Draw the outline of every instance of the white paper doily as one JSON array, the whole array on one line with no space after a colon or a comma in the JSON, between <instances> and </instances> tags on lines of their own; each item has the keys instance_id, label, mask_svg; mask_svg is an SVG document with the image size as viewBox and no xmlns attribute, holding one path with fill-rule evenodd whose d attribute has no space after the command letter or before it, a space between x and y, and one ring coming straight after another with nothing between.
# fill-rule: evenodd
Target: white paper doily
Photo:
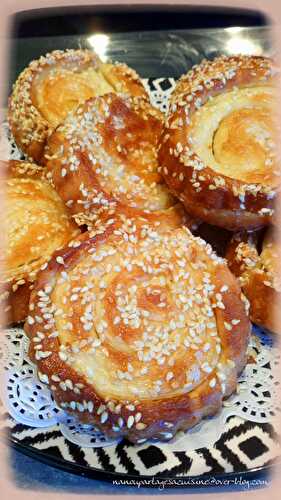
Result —
<instances>
[{"instance_id":1,"label":"white paper doily","mask_svg":"<svg viewBox=\"0 0 281 500\"><path fill-rule=\"evenodd\" d=\"M58 423L61 432L65 438L74 443L86 447L96 447L116 444L117 440L109 440L97 429L92 426L79 424L65 412L57 407L49 390L46 386L44 380L39 380L34 366L29 360L27 353L29 341L21 328L11 328L3 332L4 340L1 345L0 355L5 371L5 382L2 386L2 398L7 410L16 421L31 427L50 427ZM207 418L192 429L186 432L181 432L170 441L173 446L173 450L183 450L183 440L188 448L204 446L209 447L217 441L228 418L234 416L247 420L260 423L269 423L280 417L281 410L278 390L279 382L276 375L276 368L280 363L279 349L273 346L271 336L266 336L256 329L251 338L248 350L252 363L248 364L239 379L237 394L226 400L222 409L215 417ZM159 448L162 444L157 442Z\"/></svg>"}]
</instances>

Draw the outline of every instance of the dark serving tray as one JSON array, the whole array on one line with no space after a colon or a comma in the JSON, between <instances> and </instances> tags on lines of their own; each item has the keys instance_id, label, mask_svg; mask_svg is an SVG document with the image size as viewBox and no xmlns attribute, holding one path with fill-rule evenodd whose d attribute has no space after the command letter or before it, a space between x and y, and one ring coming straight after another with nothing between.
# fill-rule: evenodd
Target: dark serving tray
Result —
<instances>
[{"instance_id":1,"label":"dark serving tray","mask_svg":"<svg viewBox=\"0 0 281 500\"><path fill-rule=\"evenodd\" d=\"M119 12L106 9L91 10L91 16L81 7L79 20L73 11L55 12L38 11L31 13L21 13L12 20L12 36L10 42L10 77L6 91L8 95L12 84L22 69L33 59L55 49L78 48L95 48L102 58L126 62L153 86L153 79L161 79L161 85L166 85L164 78L177 78L204 58L212 58L220 54L246 53L251 54L272 54L269 26L261 14L247 11L206 10L196 11L174 9L166 10L135 11L123 9ZM248 457L248 462L262 455L264 444L255 437L257 429L266 435L267 442L275 437L275 429L269 424L260 424L247 421L222 430L221 436L212 449L202 448L194 451L191 458L187 452L173 452L174 463L169 463L169 458L156 446L149 444L138 456L148 473L140 472L133 460L132 445L124 440L115 447L113 455L109 448L97 448L92 450L95 466L91 466L90 452L86 456L82 448L64 439L57 427L33 429L17 422L3 410L2 415L2 428L8 430L10 444L24 453L41 461L65 470L90 477L106 479L120 478L187 478L196 485L198 477L228 479L242 478L253 479L269 471L270 463L260 460L261 466L249 466L231 450L231 439L241 436L241 449ZM232 472L226 472L221 463L224 459L231 464ZM191 467L198 459L198 473L191 473ZM158 19L157 28L153 28L156 18ZM246 443L252 439L252 445ZM243 441L244 434L248 438Z\"/></svg>"}]
</instances>

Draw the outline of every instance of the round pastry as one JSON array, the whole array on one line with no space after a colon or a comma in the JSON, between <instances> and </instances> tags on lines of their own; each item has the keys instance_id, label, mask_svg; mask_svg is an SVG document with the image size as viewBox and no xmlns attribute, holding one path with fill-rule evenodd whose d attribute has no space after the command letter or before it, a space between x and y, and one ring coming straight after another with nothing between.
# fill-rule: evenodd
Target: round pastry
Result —
<instances>
[{"instance_id":1,"label":"round pastry","mask_svg":"<svg viewBox=\"0 0 281 500\"><path fill-rule=\"evenodd\" d=\"M279 184L280 168L277 160L275 143L276 135L276 125L273 111L275 104L275 69L271 60L265 57L247 56L223 56L211 61L204 61L181 79L176 87L160 146L159 157L163 175L172 193L182 201L191 215L204 221L231 230L256 229L269 223L273 214L273 204Z\"/></svg>"},{"instance_id":2,"label":"round pastry","mask_svg":"<svg viewBox=\"0 0 281 500\"><path fill-rule=\"evenodd\" d=\"M280 332L280 315L281 283L280 266L281 252L280 242L277 235L271 229L266 232L264 239L261 235L245 233L236 234L228 245L226 256L230 269L239 279L242 289L250 304L250 317L253 322L273 332Z\"/></svg>"},{"instance_id":3,"label":"round pastry","mask_svg":"<svg viewBox=\"0 0 281 500\"><path fill-rule=\"evenodd\" d=\"M158 171L157 147L162 128L162 114L141 98L134 98L113 94L107 94L86 101L67 117L63 124L58 127L49 138L45 152L47 174L58 193L78 222L87 220L89 225L100 219L111 219L129 211L130 215L143 216L147 213L170 210L175 203L175 199L169 192L167 187ZM183 213L182 207L174 207L172 211Z\"/></svg>"},{"instance_id":4,"label":"round pastry","mask_svg":"<svg viewBox=\"0 0 281 500\"><path fill-rule=\"evenodd\" d=\"M61 51L57 50L37 60L31 62L27 68L20 74L13 88L9 103L9 123L16 142L19 147L29 158L40 161L47 138L57 125L62 122L69 112L76 108L78 104L91 97L109 92L125 92L131 95L141 96L148 100L146 92L136 72L123 64L103 63L94 52L87 50L71 50Z\"/></svg>"},{"instance_id":5,"label":"round pastry","mask_svg":"<svg viewBox=\"0 0 281 500\"><path fill-rule=\"evenodd\" d=\"M30 311L24 328L30 338L30 356L37 365L40 380L48 384L58 405L79 418L83 422L94 424L111 437L124 437L138 443L152 437L164 440L172 438L177 430L190 428L205 416L213 414L221 408L223 399L235 391L238 375L245 365L249 331L249 321L238 283L225 264L203 240L194 237L186 227L160 232L159 227L141 220L127 218L124 223L111 226L99 235L84 234L61 252L56 252L44 271L40 273L30 301Z\"/></svg>"},{"instance_id":6,"label":"round pastry","mask_svg":"<svg viewBox=\"0 0 281 500\"><path fill-rule=\"evenodd\" d=\"M1 302L5 302L6 322L11 323L24 321L27 316L30 293L38 271L49 259L54 251L66 245L70 239L78 235L80 231L75 223L71 221L61 200L54 190L42 177L42 167L22 161L1 162L1 190L6 200L6 208L4 224L6 231L6 254L1 258Z\"/></svg>"}]
</instances>

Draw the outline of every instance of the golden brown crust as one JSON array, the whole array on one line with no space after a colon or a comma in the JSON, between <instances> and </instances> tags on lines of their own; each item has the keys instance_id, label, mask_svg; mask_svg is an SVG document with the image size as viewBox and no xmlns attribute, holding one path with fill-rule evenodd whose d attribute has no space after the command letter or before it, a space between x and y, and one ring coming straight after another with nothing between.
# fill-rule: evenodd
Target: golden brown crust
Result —
<instances>
[{"instance_id":1,"label":"golden brown crust","mask_svg":"<svg viewBox=\"0 0 281 500\"><path fill-rule=\"evenodd\" d=\"M204 61L180 79L171 100L171 104L165 130L162 136L159 154L159 159L164 177L172 193L182 201L191 215L204 221L230 230L255 229L268 224L273 214L273 202L279 182L278 178L280 174L274 147L276 125L273 118L274 98L274 81L275 69L271 60L263 57L234 56L230 57L223 56L211 61Z\"/></svg>"},{"instance_id":2,"label":"golden brown crust","mask_svg":"<svg viewBox=\"0 0 281 500\"><path fill-rule=\"evenodd\" d=\"M157 160L157 147L162 128L162 114L141 98L128 98L123 95L108 94L88 100L77 108L54 132L49 139L45 152L47 175L54 185L57 191L79 224L85 223L92 227L98 220L111 221L122 213L132 216L147 217L149 213L168 215L174 214L176 219L187 218L190 225L191 217L186 217L181 206L172 207L176 200L171 196L158 171L159 167Z\"/></svg>"},{"instance_id":3,"label":"golden brown crust","mask_svg":"<svg viewBox=\"0 0 281 500\"><path fill-rule=\"evenodd\" d=\"M262 248L259 253L258 249L260 242L257 234L241 233L236 234L230 242L227 249L226 256L231 271L238 277L242 289L250 304L250 316L252 321L262 327L274 332L280 331L280 300L281 284L279 264L281 255L280 248L280 243L270 230L266 235L262 243Z\"/></svg>"},{"instance_id":4,"label":"golden brown crust","mask_svg":"<svg viewBox=\"0 0 281 500\"><path fill-rule=\"evenodd\" d=\"M1 284L1 300L6 303L4 310L6 314L6 322L11 323L24 321L28 311L29 296L38 271L49 259L54 251L67 244L70 239L80 234L78 227L69 217L63 204L54 190L42 177L43 168L27 162L12 160L8 162L1 162L1 190L6 197L6 206L5 225L7 229L6 255L1 260L2 267Z\"/></svg>"},{"instance_id":5,"label":"golden brown crust","mask_svg":"<svg viewBox=\"0 0 281 500\"><path fill-rule=\"evenodd\" d=\"M14 86L9 102L9 123L17 145L28 157L40 163L46 140L54 128L64 119L67 114L81 102L93 96L109 92L125 92L131 95L141 96L145 99L149 98L136 72L123 64L103 63L94 52L87 50L71 50L62 51L57 50L30 63L28 67L20 74Z\"/></svg>"},{"instance_id":6,"label":"golden brown crust","mask_svg":"<svg viewBox=\"0 0 281 500\"><path fill-rule=\"evenodd\" d=\"M84 421L94 423L110 436L126 436L131 442L139 442L153 436L163 440L171 439L177 430L189 428L205 416L215 413L222 406L222 400L236 389L237 374L244 368L250 326L237 282L222 260L218 258L204 241L193 237L188 229L180 228L164 232L155 223L127 217L121 225L120 219L99 234L85 234L60 252L56 252L45 270L40 274L30 300L30 312L24 327L31 340L30 355L37 365L40 379L49 385L58 404Z\"/></svg>"}]
</instances>

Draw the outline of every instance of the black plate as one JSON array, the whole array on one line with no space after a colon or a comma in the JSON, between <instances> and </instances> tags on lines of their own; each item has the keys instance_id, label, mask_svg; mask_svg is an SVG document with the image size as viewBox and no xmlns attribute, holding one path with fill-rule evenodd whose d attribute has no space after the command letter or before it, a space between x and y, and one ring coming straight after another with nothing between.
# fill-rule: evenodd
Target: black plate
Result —
<instances>
[{"instance_id":1,"label":"black plate","mask_svg":"<svg viewBox=\"0 0 281 500\"><path fill-rule=\"evenodd\" d=\"M60 460L46 453L39 453L28 446L24 446L15 440L8 441L13 448L30 457L38 460L47 465L55 467L66 472L97 480L103 480L111 482L115 479L133 480L137 481L141 479L147 479L149 484L142 483L141 486L158 488L166 479L165 488L181 488L186 485L180 483L188 480L188 488L194 488L202 487L202 479L206 479L206 476L202 477L202 475L182 477L177 478L165 476L163 478L152 476L140 476L128 474L116 474L92 468L76 465L74 468L72 463L65 460ZM244 482L261 481L268 481L274 472L279 470L281 463L278 459L274 464L255 468L251 470L223 474L207 475L211 480L207 487L216 487L224 483L231 486L235 484L243 486Z\"/></svg>"}]
</instances>

